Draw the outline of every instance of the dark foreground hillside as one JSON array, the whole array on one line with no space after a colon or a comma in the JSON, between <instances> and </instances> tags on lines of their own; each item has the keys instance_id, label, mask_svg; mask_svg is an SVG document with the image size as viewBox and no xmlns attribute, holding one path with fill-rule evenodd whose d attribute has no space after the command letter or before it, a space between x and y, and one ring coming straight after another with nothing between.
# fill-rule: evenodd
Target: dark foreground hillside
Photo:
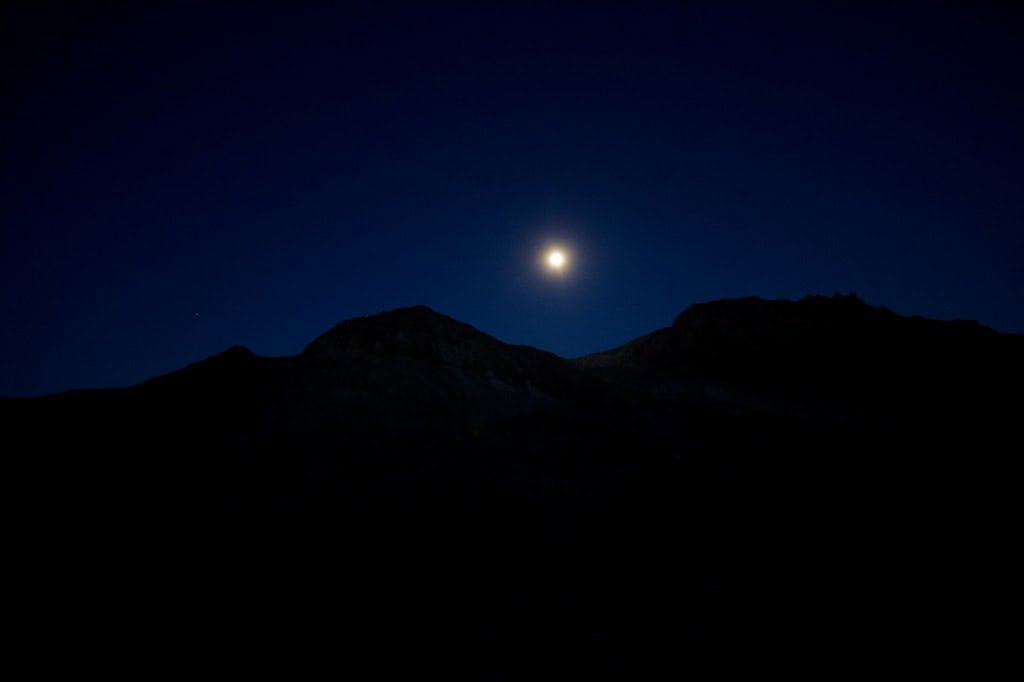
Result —
<instances>
[{"instance_id":1,"label":"dark foreground hillside","mask_svg":"<svg viewBox=\"0 0 1024 682\"><path fill-rule=\"evenodd\" d=\"M185 660L212 652L243 655L299 643L307 654L339 655L353 632L392 649L377 672L420 665L402 653L410 643L437 643L477 679L564 677L674 678L700 668L873 667L886 660L976 662L1001 639L998 612L1008 591L1024 340L976 325L903 317L847 297L811 297L795 302L742 299L692 306L667 327L616 349L570 361L529 347L510 346L423 306L340 323L294 357L264 359L240 347L135 387L0 401L10 497L14 502L16 583L25 633L74 656ZM95 642L119 642L115 654ZM541 666L540 652L561 660Z\"/></svg>"}]
</instances>

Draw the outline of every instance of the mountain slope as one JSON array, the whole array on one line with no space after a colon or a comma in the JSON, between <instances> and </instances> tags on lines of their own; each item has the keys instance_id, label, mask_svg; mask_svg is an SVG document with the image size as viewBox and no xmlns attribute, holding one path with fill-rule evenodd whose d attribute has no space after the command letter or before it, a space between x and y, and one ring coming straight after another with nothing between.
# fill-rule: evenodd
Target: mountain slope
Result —
<instances>
[{"instance_id":1,"label":"mountain slope","mask_svg":"<svg viewBox=\"0 0 1024 682\"><path fill-rule=\"evenodd\" d=\"M596 637L620 645L660 643L645 660L678 667L678 648L712 659L736 651L798 657L807 648L847 656L848 642L907 637L884 616L901 603L923 639L963 632L957 623L978 622L957 582L974 573L960 561L935 562L946 551L967 553L988 567L996 538L1006 530L1007 443L1016 441L1023 339L974 325L906 318L847 297L811 297L795 302L743 299L692 306L667 327L612 350L571 361L532 348L509 345L422 306L342 322L292 357L265 358L237 348L132 388L0 401L0 421L30 581L45 581L50 608L80 614L102 609L161 630L180 617L195 631L224 629L251 637L334 636L343 623L412 639L440 635L494 642ZM945 615L936 612L927 595L943 588Z\"/></svg>"},{"instance_id":2,"label":"mountain slope","mask_svg":"<svg viewBox=\"0 0 1024 682\"><path fill-rule=\"evenodd\" d=\"M923 413L928 411L990 409L1002 404L1000 391L1011 390L1022 375L1021 353L1024 348L1021 337L1000 334L974 322L941 322L897 315L888 310L867 305L853 296L811 297L796 302L770 301L754 298L727 300L691 306L678 316L671 327L659 330L614 349L576 359L577 365L613 380L643 382L652 375L684 382L716 382L757 396L862 415Z\"/></svg>"}]
</instances>

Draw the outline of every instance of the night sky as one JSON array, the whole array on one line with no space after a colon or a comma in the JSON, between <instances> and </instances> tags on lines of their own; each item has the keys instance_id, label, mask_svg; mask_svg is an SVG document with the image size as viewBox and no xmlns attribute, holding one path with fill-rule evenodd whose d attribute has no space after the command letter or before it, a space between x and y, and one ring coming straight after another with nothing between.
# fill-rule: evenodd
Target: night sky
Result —
<instances>
[{"instance_id":1,"label":"night sky","mask_svg":"<svg viewBox=\"0 0 1024 682\"><path fill-rule=\"evenodd\" d=\"M0 395L32 395L79 387L128 385L240 344L266 355L293 354L339 320L420 302L509 342L529 344L569 357L607 348L662 326L691 303L733 296L785 297L852 292L903 314L976 319L1003 331L1024 332L1024 14L1009 3L695 2L390 4L378 2L264 8L258 3L198 9L81 3L76 9L29 7L0 14L3 96L0 111ZM570 250L571 269L553 277L538 265L538 249L556 241Z\"/></svg>"}]
</instances>

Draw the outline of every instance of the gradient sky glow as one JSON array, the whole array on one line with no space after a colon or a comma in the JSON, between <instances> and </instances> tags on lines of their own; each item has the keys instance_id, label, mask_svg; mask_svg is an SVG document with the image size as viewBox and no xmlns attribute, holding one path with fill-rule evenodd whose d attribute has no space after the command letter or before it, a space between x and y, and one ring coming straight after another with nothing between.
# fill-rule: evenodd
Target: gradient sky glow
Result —
<instances>
[{"instance_id":1,"label":"gradient sky glow","mask_svg":"<svg viewBox=\"0 0 1024 682\"><path fill-rule=\"evenodd\" d=\"M795 298L810 293L856 292L865 300L906 314L975 319L1004 331L1024 332L1024 13L1006 3L725 2L673 3L336 3L242 4L190 9L104 5L47 11L35 2L0 16L4 100L0 162L0 395L31 395L79 387L130 384L239 344L268 355L291 354L341 319L421 303L509 341L573 356L610 347L662 326L693 302L742 295ZM536 256L551 244L567 244L571 265L563 277L545 276Z\"/></svg>"}]
</instances>

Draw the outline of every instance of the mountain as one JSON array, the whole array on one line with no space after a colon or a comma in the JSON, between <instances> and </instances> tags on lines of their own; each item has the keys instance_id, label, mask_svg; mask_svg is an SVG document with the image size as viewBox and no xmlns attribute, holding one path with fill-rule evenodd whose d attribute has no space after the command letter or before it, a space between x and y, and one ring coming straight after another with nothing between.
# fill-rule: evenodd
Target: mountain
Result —
<instances>
[{"instance_id":1,"label":"mountain","mask_svg":"<svg viewBox=\"0 0 1024 682\"><path fill-rule=\"evenodd\" d=\"M972 392L984 401L1000 383L1010 390L1010 377L1019 372L1020 337L1002 335L971 321L940 322L916 317L903 317L883 308L869 306L854 296L809 296L797 302L745 298L693 305L678 316L670 328L658 330L617 348L580 358L576 364L612 378L655 376L693 382L715 382L760 395L858 414L872 414L941 409L944 404L964 408L962 397Z\"/></svg>"},{"instance_id":2,"label":"mountain","mask_svg":"<svg viewBox=\"0 0 1024 682\"><path fill-rule=\"evenodd\" d=\"M1008 524L1024 340L971 323L905 317L848 296L787 301L737 299L690 306L671 325L613 349L570 361L530 347L510 345L420 305L342 322L292 357L265 358L239 347L134 387L0 401L0 417L26 583L48 586L26 617L45 629L54 611L86 642L91 614L102 612L145 627L118 630L116 636L144 649L155 645L139 633L185 627L198 638L331 641L352 625L391 642L447 638L482 646L597 639L610 645L589 672L636 673L712 661L728 664L765 656L805 661L809 654L879 660L894 647L919 652L939 641L974 642L986 623L974 600L980 579L1001 590L999 553ZM486 674L537 676L498 656ZM646 652L639 660L623 653L637 646Z\"/></svg>"}]
</instances>

